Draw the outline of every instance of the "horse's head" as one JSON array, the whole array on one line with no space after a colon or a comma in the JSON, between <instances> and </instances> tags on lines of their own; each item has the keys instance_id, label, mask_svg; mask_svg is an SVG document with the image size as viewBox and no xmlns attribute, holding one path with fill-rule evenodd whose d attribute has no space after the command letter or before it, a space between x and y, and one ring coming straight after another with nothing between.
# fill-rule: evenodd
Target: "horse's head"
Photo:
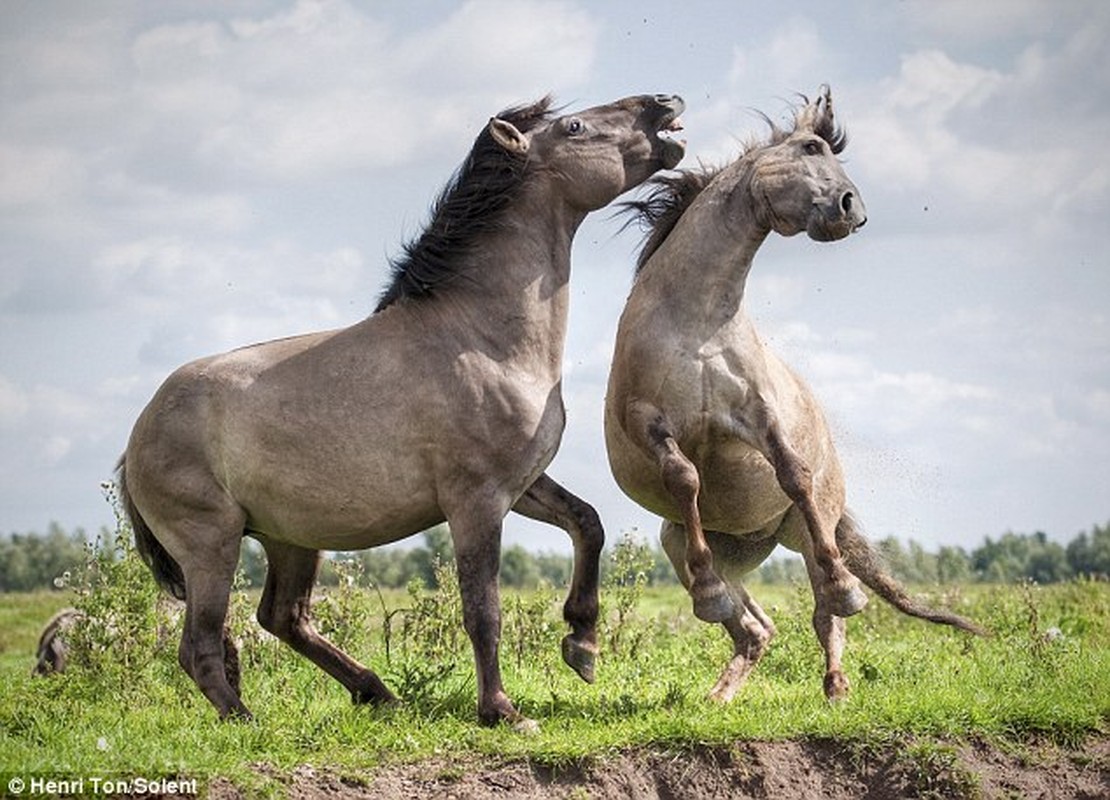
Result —
<instances>
[{"instance_id":1,"label":"horse's head","mask_svg":"<svg viewBox=\"0 0 1110 800\"><path fill-rule=\"evenodd\" d=\"M841 239L864 225L866 221L866 211L858 190L846 174L836 156L846 145L847 137L835 124L830 90L826 85L816 100L796 111L793 131L774 130L769 144L750 150L751 195L757 205L757 212L764 224L784 236L791 236L805 230L813 240L826 241Z\"/></svg>"},{"instance_id":2,"label":"horse's head","mask_svg":"<svg viewBox=\"0 0 1110 800\"><path fill-rule=\"evenodd\" d=\"M686 105L679 96L657 94L628 97L609 104L550 119L526 131L521 130L509 120L497 117L490 120L489 133L500 146L511 153L526 155L529 169L546 175L555 191L569 206L583 213L603 207L620 194L642 183L658 170L674 168L685 154L685 143L666 135L681 128L678 117Z\"/></svg>"}]
</instances>

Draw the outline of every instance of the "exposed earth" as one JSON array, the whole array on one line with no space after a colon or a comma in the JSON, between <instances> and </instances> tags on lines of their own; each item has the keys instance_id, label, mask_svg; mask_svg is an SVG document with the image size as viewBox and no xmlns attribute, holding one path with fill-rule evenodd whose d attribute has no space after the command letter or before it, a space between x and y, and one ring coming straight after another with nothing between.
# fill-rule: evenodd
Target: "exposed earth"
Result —
<instances>
[{"instance_id":1,"label":"exposed earth","mask_svg":"<svg viewBox=\"0 0 1110 800\"><path fill-rule=\"evenodd\" d=\"M1110 737L1099 737L1073 750L1042 742L999 747L981 743L939 744L892 743L888 748L863 748L828 740L741 742L727 748L700 748L685 751L635 750L558 768L486 759L464 762L446 759L386 767L358 779L304 767L295 771L287 790L291 799L352 798L382 800L547 800L555 797L570 800L685 800L689 798L782 800L944 798L1090 800L1110 798ZM209 798L226 800L243 796L233 786L218 780L209 787Z\"/></svg>"}]
</instances>

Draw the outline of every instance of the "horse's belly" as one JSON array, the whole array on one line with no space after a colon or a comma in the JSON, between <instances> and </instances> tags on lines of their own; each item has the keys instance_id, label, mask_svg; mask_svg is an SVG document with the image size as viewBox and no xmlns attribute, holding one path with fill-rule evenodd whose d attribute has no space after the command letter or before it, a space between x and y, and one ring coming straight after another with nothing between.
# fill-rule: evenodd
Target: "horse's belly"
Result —
<instances>
[{"instance_id":1,"label":"horse's belly","mask_svg":"<svg viewBox=\"0 0 1110 800\"><path fill-rule=\"evenodd\" d=\"M285 463L281 472L265 481L233 487L235 497L247 512L249 530L271 538L314 549L343 550L360 550L400 540L442 522L443 515L437 503L434 485L427 478L427 471L404 464L404 457L396 457L392 475L370 463L348 463L346 469L338 470L338 464L320 465L314 470L310 465Z\"/></svg>"},{"instance_id":2,"label":"horse's belly","mask_svg":"<svg viewBox=\"0 0 1110 800\"><path fill-rule=\"evenodd\" d=\"M697 465L701 482L699 504L704 528L726 532L748 532L760 530L782 515L792 503L782 490L772 467L763 455L751 447L738 442L731 442L719 446L699 460Z\"/></svg>"},{"instance_id":3,"label":"horse's belly","mask_svg":"<svg viewBox=\"0 0 1110 800\"><path fill-rule=\"evenodd\" d=\"M783 514L792 504L779 485L772 467L758 451L739 442L718 443L712 450L690 446L682 450L693 462L698 471L700 482L698 505L703 529L740 533L761 530ZM683 522L683 511L663 484L658 464L630 442L623 432L610 429L608 446L611 470L618 485L636 503L659 516L677 522Z\"/></svg>"}]
</instances>

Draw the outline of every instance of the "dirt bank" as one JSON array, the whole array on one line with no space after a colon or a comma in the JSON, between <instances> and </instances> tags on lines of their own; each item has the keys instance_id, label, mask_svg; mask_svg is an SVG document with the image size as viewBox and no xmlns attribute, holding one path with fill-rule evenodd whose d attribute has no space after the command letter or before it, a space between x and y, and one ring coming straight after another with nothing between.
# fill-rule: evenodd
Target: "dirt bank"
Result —
<instances>
[{"instance_id":1,"label":"dirt bank","mask_svg":"<svg viewBox=\"0 0 1110 800\"><path fill-rule=\"evenodd\" d=\"M548 800L555 797L570 800L685 800L689 798L783 800L813 800L817 798L866 798L870 800L899 800L918 797L999 799L1086 800L1110 798L1110 737L1092 739L1079 749L1066 749L1041 742L993 748L982 743L936 744L903 743L884 748L863 748L832 741L741 742L727 748L700 748L690 751L636 750L557 769L521 762L439 760L385 768L355 779L305 767L296 771L289 786L289 797L310 800L325 798L361 798L379 800ZM210 798L229 800L241 796L233 787L219 781L210 788Z\"/></svg>"}]
</instances>

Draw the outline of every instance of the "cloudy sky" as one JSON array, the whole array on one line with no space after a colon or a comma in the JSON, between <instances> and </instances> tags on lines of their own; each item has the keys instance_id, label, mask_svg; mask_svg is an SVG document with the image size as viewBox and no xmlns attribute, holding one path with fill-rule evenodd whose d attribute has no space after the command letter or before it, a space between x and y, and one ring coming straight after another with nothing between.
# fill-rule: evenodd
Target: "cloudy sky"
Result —
<instances>
[{"instance_id":1,"label":"cloudy sky","mask_svg":"<svg viewBox=\"0 0 1110 800\"><path fill-rule=\"evenodd\" d=\"M370 311L401 242L420 231L429 204L491 113L550 92L574 109L641 92L680 93L687 101L688 165L731 159L740 142L765 130L756 110L783 120L791 100L828 82L852 139L843 157L869 208L867 229L841 243L771 238L757 257L747 300L762 332L811 382L830 418L849 480L849 500L873 537L896 534L926 543L976 545L986 536L1041 530L1061 540L1110 519L1110 262L1105 241L1110 215L1110 3L1076 2L636 2L251 0L128 2L5 0L0 6L0 532L43 530L50 521L94 530L113 519L101 492L140 409L169 372L186 360L254 341L355 322ZM619 494L602 456L601 409L616 320L627 293L638 236L601 211L584 225L576 239L565 387L570 424L551 474L599 507L611 537L631 528L654 535L658 523ZM506 538L543 549L563 549L562 534L510 518Z\"/></svg>"}]
</instances>

